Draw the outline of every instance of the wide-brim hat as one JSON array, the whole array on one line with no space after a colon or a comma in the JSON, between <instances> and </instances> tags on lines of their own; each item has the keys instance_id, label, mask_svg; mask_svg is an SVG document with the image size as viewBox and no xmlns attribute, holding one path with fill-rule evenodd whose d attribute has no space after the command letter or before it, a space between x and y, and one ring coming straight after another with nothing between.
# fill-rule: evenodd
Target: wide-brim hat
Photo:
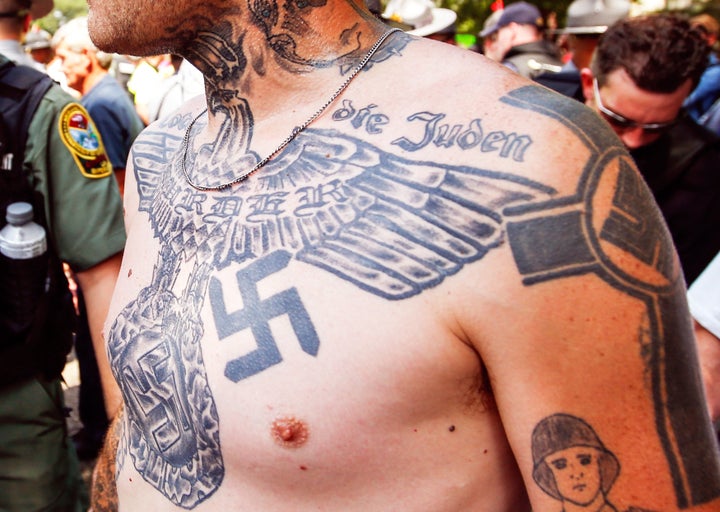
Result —
<instances>
[{"instance_id":1,"label":"wide-brim hat","mask_svg":"<svg viewBox=\"0 0 720 512\"><path fill-rule=\"evenodd\" d=\"M37 50L51 47L51 43L52 37L50 33L36 27L31 30L26 34L24 43L23 45L26 50Z\"/></svg>"},{"instance_id":2,"label":"wide-brim hat","mask_svg":"<svg viewBox=\"0 0 720 512\"><path fill-rule=\"evenodd\" d=\"M607 28L616 22L627 17L630 11L630 2L626 0L576 0L569 5L567 13L567 22L565 28L553 30L552 33L559 34L573 34L584 35L601 34L605 32Z\"/></svg>"},{"instance_id":3,"label":"wide-brim hat","mask_svg":"<svg viewBox=\"0 0 720 512\"><path fill-rule=\"evenodd\" d=\"M450 9L436 7L430 0L390 0L381 16L390 24L398 24L406 33L418 36L426 36L441 32L452 26L457 21L457 14Z\"/></svg>"}]
</instances>

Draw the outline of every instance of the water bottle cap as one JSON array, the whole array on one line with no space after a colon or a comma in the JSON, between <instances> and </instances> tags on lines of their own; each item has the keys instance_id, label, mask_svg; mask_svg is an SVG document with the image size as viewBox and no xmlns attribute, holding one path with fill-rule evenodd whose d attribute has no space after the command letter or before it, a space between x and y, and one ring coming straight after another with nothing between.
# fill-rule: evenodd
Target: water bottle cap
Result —
<instances>
[{"instance_id":1,"label":"water bottle cap","mask_svg":"<svg viewBox=\"0 0 720 512\"><path fill-rule=\"evenodd\" d=\"M33 220L33 209L32 205L26 202L17 202L11 204L7 207L6 220L9 224L16 225L21 225Z\"/></svg>"}]
</instances>

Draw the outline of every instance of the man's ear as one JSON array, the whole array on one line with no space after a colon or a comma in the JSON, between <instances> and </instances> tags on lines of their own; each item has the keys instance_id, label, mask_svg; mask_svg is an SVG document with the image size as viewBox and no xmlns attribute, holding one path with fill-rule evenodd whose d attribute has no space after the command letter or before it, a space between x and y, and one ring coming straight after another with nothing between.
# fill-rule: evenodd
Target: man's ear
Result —
<instances>
[{"instance_id":1,"label":"man's ear","mask_svg":"<svg viewBox=\"0 0 720 512\"><path fill-rule=\"evenodd\" d=\"M580 72L581 85L586 105L591 105L594 100L593 85L593 81L594 77L592 71L588 68L582 68Z\"/></svg>"}]
</instances>

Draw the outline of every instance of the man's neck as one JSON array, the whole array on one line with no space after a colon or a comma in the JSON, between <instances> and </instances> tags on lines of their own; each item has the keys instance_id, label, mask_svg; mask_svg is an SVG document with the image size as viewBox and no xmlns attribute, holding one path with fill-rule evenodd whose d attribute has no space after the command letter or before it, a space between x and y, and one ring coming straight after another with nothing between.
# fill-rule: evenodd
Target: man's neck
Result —
<instances>
[{"instance_id":1,"label":"man's neck","mask_svg":"<svg viewBox=\"0 0 720 512\"><path fill-rule=\"evenodd\" d=\"M338 82L357 65L377 40L389 28L371 16L357 11L347 2L329 2L326 6L315 8L308 14L292 14L281 3L277 4L279 21L271 26L264 26L256 18L260 15L251 11L247 14L254 22L218 27L218 32L198 34L195 42L182 54L203 73L208 83L208 99L212 105L233 104L240 98L251 101L254 114L264 117L293 102L308 100L316 103L319 98L306 96L308 92L321 90L329 94L328 83ZM286 23L290 26L304 26L305 30L285 30Z\"/></svg>"},{"instance_id":2,"label":"man's neck","mask_svg":"<svg viewBox=\"0 0 720 512\"><path fill-rule=\"evenodd\" d=\"M82 86L81 94L85 95L101 80L108 74L108 71L101 68L97 68L92 70L89 75L85 79Z\"/></svg>"},{"instance_id":3,"label":"man's neck","mask_svg":"<svg viewBox=\"0 0 720 512\"><path fill-rule=\"evenodd\" d=\"M581 505L575 504L567 500L563 502L563 512L601 512L606 506L611 507L602 492L599 492L598 494L592 502L586 505ZM608 510L615 510L612 508L608 508Z\"/></svg>"}]
</instances>

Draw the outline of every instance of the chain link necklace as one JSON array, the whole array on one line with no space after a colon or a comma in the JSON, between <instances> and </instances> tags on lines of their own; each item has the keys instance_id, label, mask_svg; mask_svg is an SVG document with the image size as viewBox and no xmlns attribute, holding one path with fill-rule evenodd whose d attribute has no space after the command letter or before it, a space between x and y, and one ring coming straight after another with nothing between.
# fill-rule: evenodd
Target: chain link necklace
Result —
<instances>
[{"instance_id":1,"label":"chain link necklace","mask_svg":"<svg viewBox=\"0 0 720 512\"><path fill-rule=\"evenodd\" d=\"M207 113L207 107L192 120L186 130L182 142L182 158L180 164L181 170L188 184L195 189L201 191L221 191L245 180L265 165L279 152L284 148L300 133L320 116L348 86L357 75L367 64L386 39L393 33L400 31L397 27L387 31L379 38L360 62L352 71L341 85L317 111L307 120L299 126L294 128L290 134L273 150L250 169L232 180L223 184L212 186L206 186L198 184L192 181L186 168L186 162L191 131L196 122Z\"/></svg>"}]
</instances>

